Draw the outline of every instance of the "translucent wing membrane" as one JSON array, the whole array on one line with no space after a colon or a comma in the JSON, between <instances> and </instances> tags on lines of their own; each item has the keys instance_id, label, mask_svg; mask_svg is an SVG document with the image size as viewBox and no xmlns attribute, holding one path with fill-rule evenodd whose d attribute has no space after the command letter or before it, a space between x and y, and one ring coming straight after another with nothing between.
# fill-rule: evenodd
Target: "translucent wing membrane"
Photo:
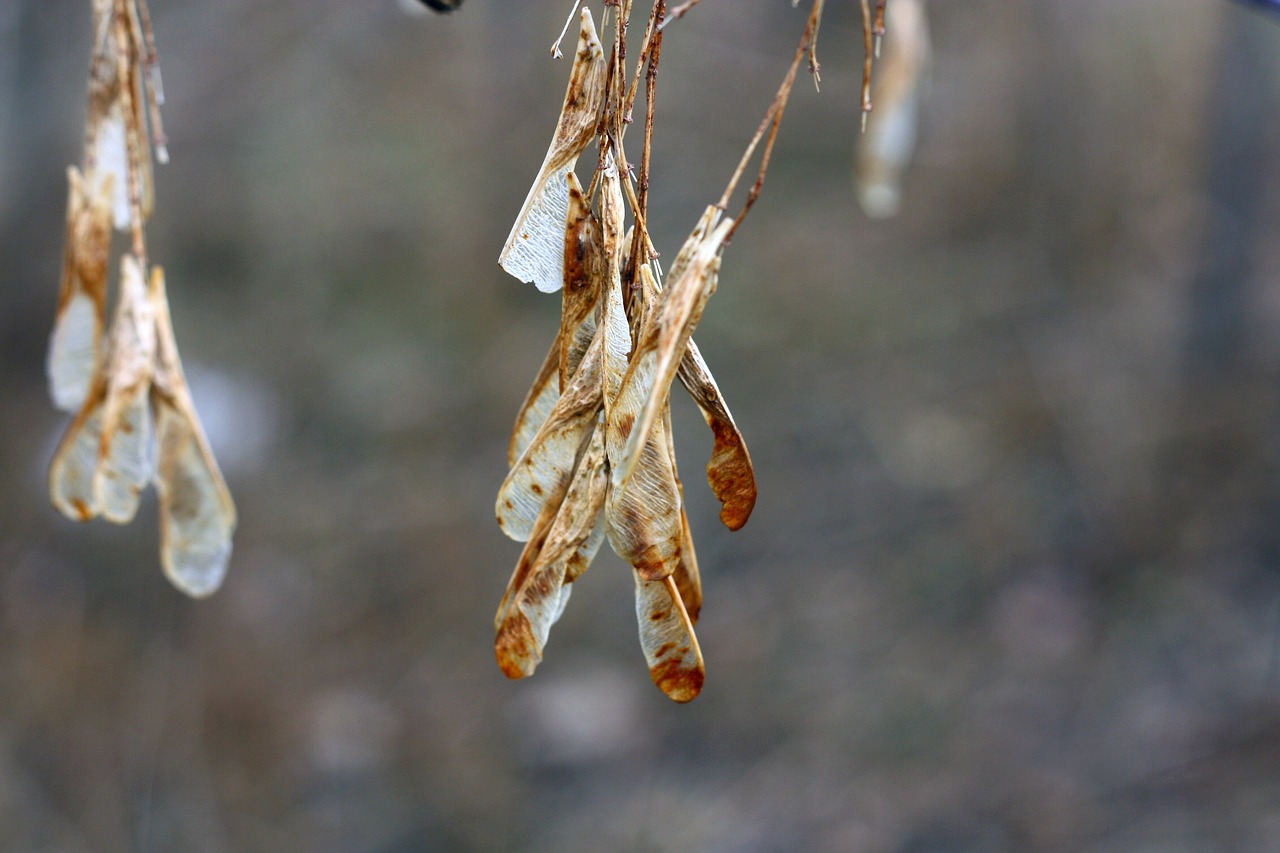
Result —
<instances>
[{"instance_id":1,"label":"translucent wing membrane","mask_svg":"<svg viewBox=\"0 0 1280 853\"><path fill-rule=\"evenodd\" d=\"M502 268L523 282L532 282L543 292L553 292L563 286L563 255L564 227L569 205L568 175L577 159L594 135L605 92L604 82L608 65L589 10L584 6L581 11L579 40L567 90L555 133L544 160L499 257Z\"/></svg>"},{"instance_id":2,"label":"translucent wing membrane","mask_svg":"<svg viewBox=\"0 0 1280 853\"><path fill-rule=\"evenodd\" d=\"M167 305L162 270L153 271L151 291L155 307L158 359L152 398L156 419L156 461L155 476L160 514L161 560L166 575L176 587L195 598L213 594L223 581L232 548L231 538L236 524L235 506L212 454L194 408L180 362Z\"/></svg>"},{"instance_id":3,"label":"translucent wing membrane","mask_svg":"<svg viewBox=\"0 0 1280 853\"><path fill-rule=\"evenodd\" d=\"M530 676L540 659L551 627L561 614L568 597L567 583L573 582L585 567L570 577L569 568L576 558L582 556L588 564L591 556L581 553L588 547L605 498L607 480L603 464L603 436L598 428L593 434L572 482L561 503L526 576L522 577L513 605L503 609L495 646L500 666L509 677Z\"/></svg>"},{"instance_id":4,"label":"translucent wing membrane","mask_svg":"<svg viewBox=\"0 0 1280 853\"><path fill-rule=\"evenodd\" d=\"M678 267L653 314L646 320L623 381L622 395L631 394L633 385L646 396L634 420L623 417L611 418L608 426L611 445L625 439L625 446L619 457L612 459L612 481L615 488L624 484L634 471L648 436L667 399L670 387L693 331L717 282L720 248L732 223L726 220L696 243L687 264ZM714 219L719 211L710 207L704 217Z\"/></svg>"},{"instance_id":5,"label":"translucent wing membrane","mask_svg":"<svg viewBox=\"0 0 1280 853\"><path fill-rule=\"evenodd\" d=\"M674 580L646 581L636 571L635 578L636 611L641 645L653 681L668 697L677 702L689 702L701 692L705 678L705 669L702 654L688 614L682 602Z\"/></svg>"},{"instance_id":6,"label":"translucent wing membrane","mask_svg":"<svg viewBox=\"0 0 1280 853\"><path fill-rule=\"evenodd\" d=\"M757 490L752 462L744 439L736 425L714 379L694 341L690 339L678 369L678 377L698 406L714 437L711 458L706 467L707 477L713 492L722 505L720 516L723 524L731 530L737 530L745 525L755 505Z\"/></svg>"},{"instance_id":7,"label":"translucent wing membrane","mask_svg":"<svg viewBox=\"0 0 1280 853\"><path fill-rule=\"evenodd\" d=\"M879 65L875 110L869 114L865 131L856 142L855 175L860 205L869 217L886 218L896 214L900 206L902 175L915 149L921 84L929 63L930 43L923 0L894 0L885 10L886 39L884 53Z\"/></svg>"},{"instance_id":8,"label":"translucent wing membrane","mask_svg":"<svg viewBox=\"0 0 1280 853\"><path fill-rule=\"evenodd\" d=\"M51 396L58 409L75 413L83 404L91 385L102 369L111 219L109 196L110 182L94 187L84 180L79 170L73 166L68 169L68 205L63 268L57 311L51 336L47 367Z\"/></svg>"},{"instance_id":9,"label":"translucent wing membrane","mask_svg":"<svg viewBox=\"0 0 1280 853\"><path fill-rule=\"evenodd\" d=\"M703 605L702 583L676 460L670 413L670 387L678 375L701 411L715 439L706 477L721 506L721 521L733 531L744 526L758 495L750 455L725 401L691 336L717 283L722 247L739 220L721 219L737 175L721 204L708 207L671 263L666 291L658 284L657 253L646 230L652 101L661 5L655 6L641 51L640 70L649 62L645 146L636 184L622 144L640 77L628 81L624 66L627 5L616 9L617 37L607 58L584 7L577 54L554 140L499 259L505 270L545 291L561 290L560 328L517 417L508 451L510 470L498 492L496 517L505 534L525 544L495 615L495 654L501 670L512 679L529 676L541 662L551 629L566 607L572 585L584 574L605 538L632 569L641 646L653 681L671 699L684 703L698 696L706 674L694 627ZM585 192L572 167L593 138L600 147L597 169ZM805 38L816 32L817 2ZM626 230L628 205L634 222Z\"/></svg>"},{"instance_id":10,"label":"translucent wing membrane","mask_svg":"<svg viewBox=\"0 0 1280 853\"><path fill-rule=\"evenodd\" d=\"M106 398L104 404L99 458L93 482L96 503L102 516L115 523L127 523L135 516L141 493L151 478L151 416L149 393L156 361L156 308L154 296L148 293L143 274L136 259L127 254L122 260L121 290L111 334Z\"/></svg>"}]
</instances>

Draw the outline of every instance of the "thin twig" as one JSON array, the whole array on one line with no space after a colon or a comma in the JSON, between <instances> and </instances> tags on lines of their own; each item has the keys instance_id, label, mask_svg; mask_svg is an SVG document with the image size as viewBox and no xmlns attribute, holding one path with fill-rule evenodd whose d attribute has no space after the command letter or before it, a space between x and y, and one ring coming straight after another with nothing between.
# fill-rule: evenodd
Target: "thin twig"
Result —
<instances>
[{"instance_id":1,"label":"thin twig","mask_svg":"<svg viewBox=\"0 0 1280 853\"><path fill-rule=\"evenodd\" d=\"M567 18L564 26L561 32L551 47L551 54L553 59L560 59L563 55L560 45L574 19L574 15L580 4L581 0L575 0L574 4Z\"/></svg>"},{"instance_id":2,"label":"thin twig","mask_svg":"<svg viewBox=\"0 0 1280 853\"><path fill-rule=\"evenodd\" d=\"M148 110L152 142L158 162L162 164L168 163L167 138L163 130L159 106L164 103L164 97L157 50L148 7L147 0L136 0L142 40L145 50L144 64L147 70L146 85Z\"/></svg>"},{"instance_id":3,"label":"thin twig","mask_svg":"<svg viewBox=\"0 0 1280 853\"><path fill-rule=\"evenodd\" d=\"M861 0L861 7L863 19L864 49L864 62L861 95L861 128L864 133L867 125L868 114L872 109L870 89L873 57L876 51L873 45L873 22L868 0Z\"/></svg>"},{"instance_id":4,"label":"thin twig","mask_svg":"<svg viewBox=\"0 0 1280 853\"><path fill-rule=\"evenodd\" d=\"M885 32L885 11L888 0L877 0L873 30L875 39L874 46L874 55L878 60L881 50L881 42Z\"/></svg>"},{"instance_id":5,"label":"thin twig","mask_svg":"<svg viewBox=\"0 0 1280 853\"><path fill-rule=\"evenodd\" d=\"M655 109L656 81L661 54L662 36L659 28L665 16L666 0L656 0L651 13L649 30L653 35L645 75L646 97L646 110L641 160L638 179L638 198L635 210L636 220L636 236L631 247L631 266L634 275L639 273L641 246L649 242L647 230L642 223L647 222L651 151ZM646 251L645 263L651 259Z\"/></svg>"},{"instance_id":6,"label":"thin twig","mask_svg":"<svg viewBox=\"0 0 1280 853\"><path fill-rule=\"evenodd\" d=\"M669 17L657 28L660 30L670 23L681 18L702 1L700 0L686 0L686 2L672 10Z\"/></svg>"},{"instance_id":7,"label":"thin twig","mask_svg":"<svg viewBox=\"0 0 1280 853\"><path fill-rule=\"evenodd\" d=\"M129 196L131 213L131 224L132 251L143 271L147 268L143 215L141 176L142 152L144 142L139 125L140 111L134 101L134 95L138 90L136 45L131 36L127 0L115 0L113 12L117 44L117 75L120 83L122 106L126 119L125 137L128 165Z\"/></svg>"},{"instance_id":8,"label":"thin twig","mask_svg":"<svg viewBox=\"0 0 1280 853\"><path fill-rule=\"evenodd\" d=\"M814 0L803 34L785 78L767 112L746 150L717 206L726 210L730 198L755 149L767 131L768 136L761 158L761 163L757 178L748 194L742 210L737 216L725 238L725 244L730 242L737 228L760 194L770 161L773 146L800 64L818 28L822 14L823 0Z\"/></svg>"}]
</instances>

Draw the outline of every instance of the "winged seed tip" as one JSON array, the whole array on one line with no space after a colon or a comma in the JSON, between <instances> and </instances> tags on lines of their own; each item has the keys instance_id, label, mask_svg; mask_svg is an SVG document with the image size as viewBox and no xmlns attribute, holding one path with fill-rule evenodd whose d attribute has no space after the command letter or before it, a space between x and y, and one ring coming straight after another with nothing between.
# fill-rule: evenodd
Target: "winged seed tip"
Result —
<instances>
[{"instance_id":1,"label":"winged seed tip","mask_svg":"<svg viewBox=\"0 0 1280 853\"><path fill-rule=\"evenodd\" d=\"M206 552L189 551L182 553L166 555L165 567L166 573L174 586L182 592L194 598L204 598L217 591L225 578L232 549L231 541L225 541L213 550Z\"/></svg>"}]
</instances>

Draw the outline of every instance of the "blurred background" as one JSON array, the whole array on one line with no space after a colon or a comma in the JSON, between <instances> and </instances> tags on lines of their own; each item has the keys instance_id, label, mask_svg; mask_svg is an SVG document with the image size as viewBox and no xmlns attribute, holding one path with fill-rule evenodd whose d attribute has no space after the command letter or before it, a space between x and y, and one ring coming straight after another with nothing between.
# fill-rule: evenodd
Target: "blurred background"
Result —
<instances>
[{"instance_id":1,"label":"blurred background","mask_svg":"<svg viewBox=\"0 0 1280 853\"><path fill-rule=\"evenodd\" d=\"M558 324L558 301L504 275L495 259L551 137L569 66L547 56L570 3L470 1L453 16L415 15L393 0L153 0L173 163L158 169L150 255L166 268L176 330L199 408L240 510L235 553L225 588L206 602L185 600L160 575L153 497L130 527L65 522L48 504L44 469L67 421L48 401L43 365L61 265L66 166L80 159L89 41L88 1L2 0L0 25L0 849L18 851L911 851L1271 851L1280 846L1280 240L1280 18L1217 0L984 0L930 5L934 56L917 152L897 219L871 222L858 209L850 178L862 50L857 4L830 4L821 34L822 92L799 80L762 197L730 248L698 337L753 451L761 498L748 526L730 535L700 474L711 440L689 400L675 397L676 436L707 593L700 634L709 680L694 704L676 707L651 685L637 642L629 571L607 548L581 582L534 678L509 683L492 660L492 615L519 551L492 520L511 420ZM790 61L806 12L782 0L710 0L667 31L659 80L651 207L655 240L668 258L722 187Z\"/></svg>"}]
</instances>

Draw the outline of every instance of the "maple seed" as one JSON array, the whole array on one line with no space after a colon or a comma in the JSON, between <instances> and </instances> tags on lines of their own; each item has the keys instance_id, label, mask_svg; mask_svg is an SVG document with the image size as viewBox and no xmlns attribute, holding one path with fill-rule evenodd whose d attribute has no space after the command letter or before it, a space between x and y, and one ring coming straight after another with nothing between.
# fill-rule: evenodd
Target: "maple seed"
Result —
<instances>
[{"instance_id":1,"label":"maple seed","mask_svg":"<svg viewBox=\"0 0 1280 853\"><path fill-rule=\"evenodd\" d=\"M578 46L561 112L551 144L499 257L499 264L509 273L524 282L532 282L543 292L554 292L563 286L563 249L564 226L569 203L567 176L593 136L605 95L605 81L608 65L589 10L583 6L580 15L580 31Z\"/></svg>"}]
</instances>

